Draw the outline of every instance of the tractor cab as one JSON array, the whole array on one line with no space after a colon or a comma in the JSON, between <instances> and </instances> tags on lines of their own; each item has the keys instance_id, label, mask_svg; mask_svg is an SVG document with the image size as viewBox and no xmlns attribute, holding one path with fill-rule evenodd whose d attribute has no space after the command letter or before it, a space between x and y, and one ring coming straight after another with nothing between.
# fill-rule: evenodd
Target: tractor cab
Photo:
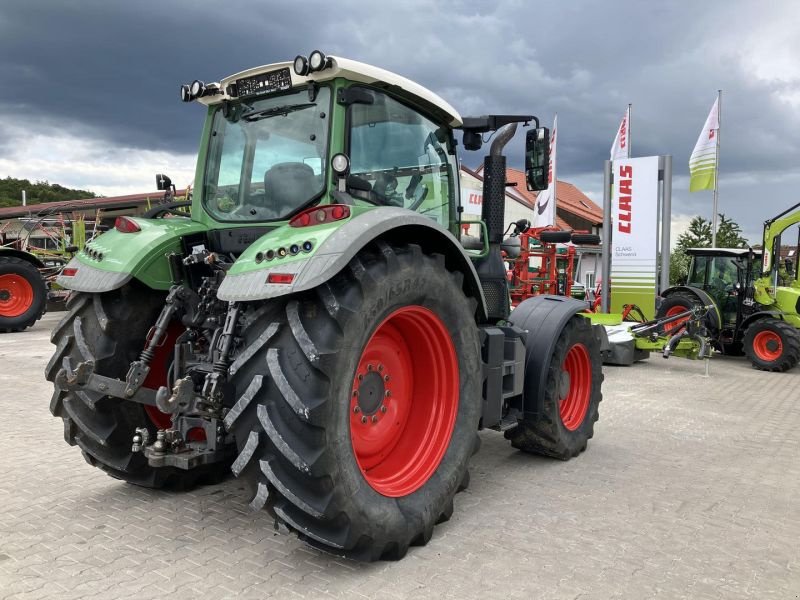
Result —
<instances>
[{"instance_id":1,"label":"tractor cab","mask_svg":"<svg viewBox=\"0 0 800 600\"><path fill-rule=\"evenodd\" d=\"M758 270L761 264L761 253L750 249L716 248L692 248L687 250L687 254L692 258L687 281L687 286L701 289L710 295L719 307L724 323L735 324L740 313L753 306L752 296L753 282L758 275Z\"/></svg>"}]
</instances>

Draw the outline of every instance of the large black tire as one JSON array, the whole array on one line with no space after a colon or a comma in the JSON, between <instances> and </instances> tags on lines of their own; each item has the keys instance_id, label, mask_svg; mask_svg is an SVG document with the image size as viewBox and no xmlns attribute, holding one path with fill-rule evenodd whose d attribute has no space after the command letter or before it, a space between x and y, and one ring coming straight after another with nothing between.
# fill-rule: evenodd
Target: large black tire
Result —
<instances>
[{"instance_id":1,"label":"large black tire","mask_svg":"<svg viewBox=\"0 0 800 600\"><path fill-rule=\"evenodd\" d=\"M41 318L45 311L47 298L47 288L44 279L34 264L14 256L5 256L0 253L0 332L10 332L21 331L29 327Z\"/></svg>"},{"instance_id":2,"label":"large black tire","mask_svg":"<svg viewBox=\"0 0 800 600\"><path fill-rule=\"evenodd\" d=\"M580 245L598 245L601 243L601 239L599 235L595 234L587 234L573 233L571 236L572 243Z\"/></svg>"},{"instance_id":3,"label":"large black tire","mask_svg":"<svg viewBox=\"0 0 800 600\"><path fill-rule=\"evenodd\" d=\"M191 470L150 467L142 453L131 453L132 439L137 427L147 427L153 435L156 429L141 404L123 400L88 391L71 392L61 389L55 381L64 357L71 357L73 368L79 361L94 360L96 373L106 376L124 379L131 361L135 360L144 346L145 336L155 321L164 301L164 295L132 284L116 291L99 294L73 294L67 303L67 313L52 331L51 340L56 349L45 370L45 377L56 386L49 406L52 414L63 419L65 440L71 445L78 445L88 463L105 471L112 477L145 487L187 489L196 484L217 480L227 473L229 463L213 465Z\"/></svg>"},{"instance_id":4,"label":"large black tire","mask_svg":"<svg viewBox=\"0 0 800 600\"><path fill-rule=\"evenodd\" d=\"M590 320L576 314L569 320L561 331L549 364L541 413L521 419L516 427L505 432L505 437L511 441L512 446L523 451L565 460L575 457L586 449L588 441L593 437L594 425L599 416L599 404L602 399L601 385L603 380L602 361L598 341L593 332ZM525 390L526 398L532 391Z\"/></svg>"},{"instance_id":5,"label":"large black tire","mask_svg":"<svg viewBox=\"0 0 800 600\"><path fill-rule=\"evenodd\" d=\"M676 292L663 300L656 311L656 320L667 316L672 316L702 305L701 301L695 296L688 293ZM673 335L678 333L688 318L682 319L665 324L660 327L660 333Z\"/></svg>"},{"instance_id":6,"label":"large black tire","mask_svg":"<svg viewBox=\"0 0 800 600\"><path fill-rule=\"evenodd\" d=\"M250 481L254 488L253 509L265 508L312 546L339 555L365 561L402 558L410 545L424 545L431 538L434 525L451 517L454 494L468 485L468 459L477 450L481 397L480 343L474 319L476 302L463 294L461 273L447 271L443 255L425 255L417 245L394 247L381 243L359 253L344 270L319 288L255 309L245 317L244 344L230 369L239 400L225 419L234 432L240 452L231 470ZM384 398L385 391L378 370L389 376L391 364L383 372L380 359L359 385L366 354L362 355L385 323L397 318L398 310L421 311L430 311L443 326L436 343L452 345L452 393L455 398L451 436L436 436L429 447L441 444L443 458L430 463L432 471L416 490L379 492L372 478L377 469L389 461L363 470L355 449L360 419L385 418L376 408L356 411L354 403ZM435 401L436 393L422 398L413 385L414 394L394 393L399 406L410 406L422 412ZM424 382L415 362L410 369L394 372L385 390L413 375ZM413 438L414 448L428 448L422 436ZM375 391L365 392L368 378L375 380ZM387 457L406 455L387 448ZM426 348L414 345L415 351L423 355ZM405 435L409 426L403 423L399 430ZM428 378L440 378L437 369ZM386 424L394 423L389 411ZM406 351L398 343L397 354Z\"/></svg>"},{"instance_id":7,"label":"large black tire","mask_svg":"<svg viewBox=\"0 0 800 600\"><path fill-rule=\"evenodd\" d=\"M765 371L784 372L796 366L800 360L800 331L787 322L773 318L764 318L756 321L747 328L743 339L744 351L754 368Z\"/></svg>"},{"instance_id":8,"label":"large black tire","mask_svg":"<svg viewBox=\"0 0 800 600\"><path fill-rule=\"evenodd\" d=\"M546 243L567 243L571 241L572 235L570 231L544 231L539 234L539 238L541 242Z\"/></svg>"}]
</instances>

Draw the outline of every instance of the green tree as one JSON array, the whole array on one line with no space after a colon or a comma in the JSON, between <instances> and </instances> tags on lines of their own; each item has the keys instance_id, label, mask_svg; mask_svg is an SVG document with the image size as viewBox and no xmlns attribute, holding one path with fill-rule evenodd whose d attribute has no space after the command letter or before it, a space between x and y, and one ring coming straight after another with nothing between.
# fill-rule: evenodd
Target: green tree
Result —
<instances>
[{"instance_id":1,"label":"green tree","mask_svg":"<svg viewBox=\"0 0 800 600\"><path fill-rule=\"evenodd\" d=\"M734 221L728 218L723 214L719 214L720 218L718 228L716 242L717 247L724 248L746 248L748 245L747 240L742 237L742 231L740 226Z\"/></svg>"},{"instance_id":2,"label":"green tree","mask_svg":"<svg viewBox=\"0 0 800 600\"><path fill-rule=\"evenodd\" d=\"M685 279L688 275L690 258L685 251L690 248L704 248L711 247L712 235L712 223L700 216L696 216L691 221L687 230L680 234L677 240L676 246L670 257L670 281L673 285ZM719 220L717 233L716 246L720 248L740 248L747 247L747 241L742 236L741 227L734 221L719 213Z\"/></svg>"},{"instance_id":3,"label":"green tree","mask_svg":"<svg viewBox=\"0 0 800 600\"><path fill-rule=\"evenodd\" d=\"M683 251L689 248L699 248L710 247L712 238L711 223L702 217L696 216L691 221L687 230L680 234L677 240L676 248Z\"/></svg>"},{"instance_id":4,"label":"green tree","mask_svg":"<svg viewBox=\"0 0 800 600\"><path fill-rule=\"evenodd\" d=\"M0 207L7 206L21 206L21 191L26 190L28 204L36 204L46 202L73 200L92 198L97 197L93 192L85 190L67 188L58 184L51 184L47 181L38 181L34 183L26 179L17 179L9 177L0 180Z\"/></svg>"}]
</instances>

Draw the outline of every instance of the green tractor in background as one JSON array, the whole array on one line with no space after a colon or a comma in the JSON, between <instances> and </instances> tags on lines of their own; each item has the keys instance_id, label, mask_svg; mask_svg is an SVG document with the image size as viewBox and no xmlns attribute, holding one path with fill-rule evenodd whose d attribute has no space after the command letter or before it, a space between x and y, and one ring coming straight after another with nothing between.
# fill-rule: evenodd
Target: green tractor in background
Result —
<instances>
[{"instance_id":1,"label":"green tractor in background","mask_svg":"<svg viewBox=\"0 0 800 600\"><path fill-rule=\"evenodd\" d=\"M190 216L163 218L118 218L114 229L93 240L64 268L58 283L73 291L65 318L53 329L54 354L45 373L55 386L50 411L63 420L66 442L79 446L88 462L122 480L145 486L186 486L219 478L229 470L251 484L253 509L264 509L316 548L363 560L398 558L431 538L434 525L451 517L454 494L469 485L468 460L479 448L478 429L502 430L515 448L567 461L585 450L598 416L602 378L598 333L580 313L586 305L570 298L543 296L527 300L512 311L502 254L506 159L501 152L520 124L536 123L526 136L527 184L538 190L547 186L549 132L532 116L461 117L449 104L420 85L382 69L315 51L307 58L255 68L207 85L199 81L181 87L182 100L206 105L207 114L200 147ZM467 149L480 150L483 134L495 133L486 161L481 249L466 250L459 237L462 232L456 132Z\"/></svg>"},{"instance_id":2,"label":"green tractor in background","mask_svg":"<svg viewBox=\"0 0 800 600\"><path fill-rule=\"evenodd\" d=\"M770 371L786 371L796 366L800 360L800 281L798 277L800 242L800 227L794 258L780 262L781 235L790 227L800 223L800 203L764 223L763 250L712 248L688 249L691 263L686 285L669 288L662 295L663 299L657 310L657 318L674 316L696 306L712 306L706 318L706 326L716 348L724 354L745 354L755 368ZM683 324L679 320L664 326L668 333L677 332Z\"/></svg>"}]
</instances>

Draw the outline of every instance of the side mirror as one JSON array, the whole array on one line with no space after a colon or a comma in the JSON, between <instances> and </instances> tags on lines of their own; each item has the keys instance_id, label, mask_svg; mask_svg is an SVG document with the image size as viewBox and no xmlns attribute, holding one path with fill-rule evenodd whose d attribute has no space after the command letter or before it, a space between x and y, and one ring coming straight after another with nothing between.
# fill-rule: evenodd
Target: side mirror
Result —
<instances>
[{"instance_id":1,"label":"side mirror","mask_svg":"<svg viewBox=\"0 0 800 600\"><path fill-rule=\"evenodd\" d=\"M545 127L529 130L526 135L525 162L525 168L527 187L529 191L539 191L547 189L550 164L550 138L549 129Z\"/></svg>"},{"instance_id":2,"label":"side mirror","mask_svg":"<svg viewBox=\"0 0 800 600\"><path fill-rule=\"evenodd\" d=\"M156 174L156 182L158 191L163 191L171 189L172 185L171 179L167 176L163 174Z\"/></svg>"}]
</instances>

